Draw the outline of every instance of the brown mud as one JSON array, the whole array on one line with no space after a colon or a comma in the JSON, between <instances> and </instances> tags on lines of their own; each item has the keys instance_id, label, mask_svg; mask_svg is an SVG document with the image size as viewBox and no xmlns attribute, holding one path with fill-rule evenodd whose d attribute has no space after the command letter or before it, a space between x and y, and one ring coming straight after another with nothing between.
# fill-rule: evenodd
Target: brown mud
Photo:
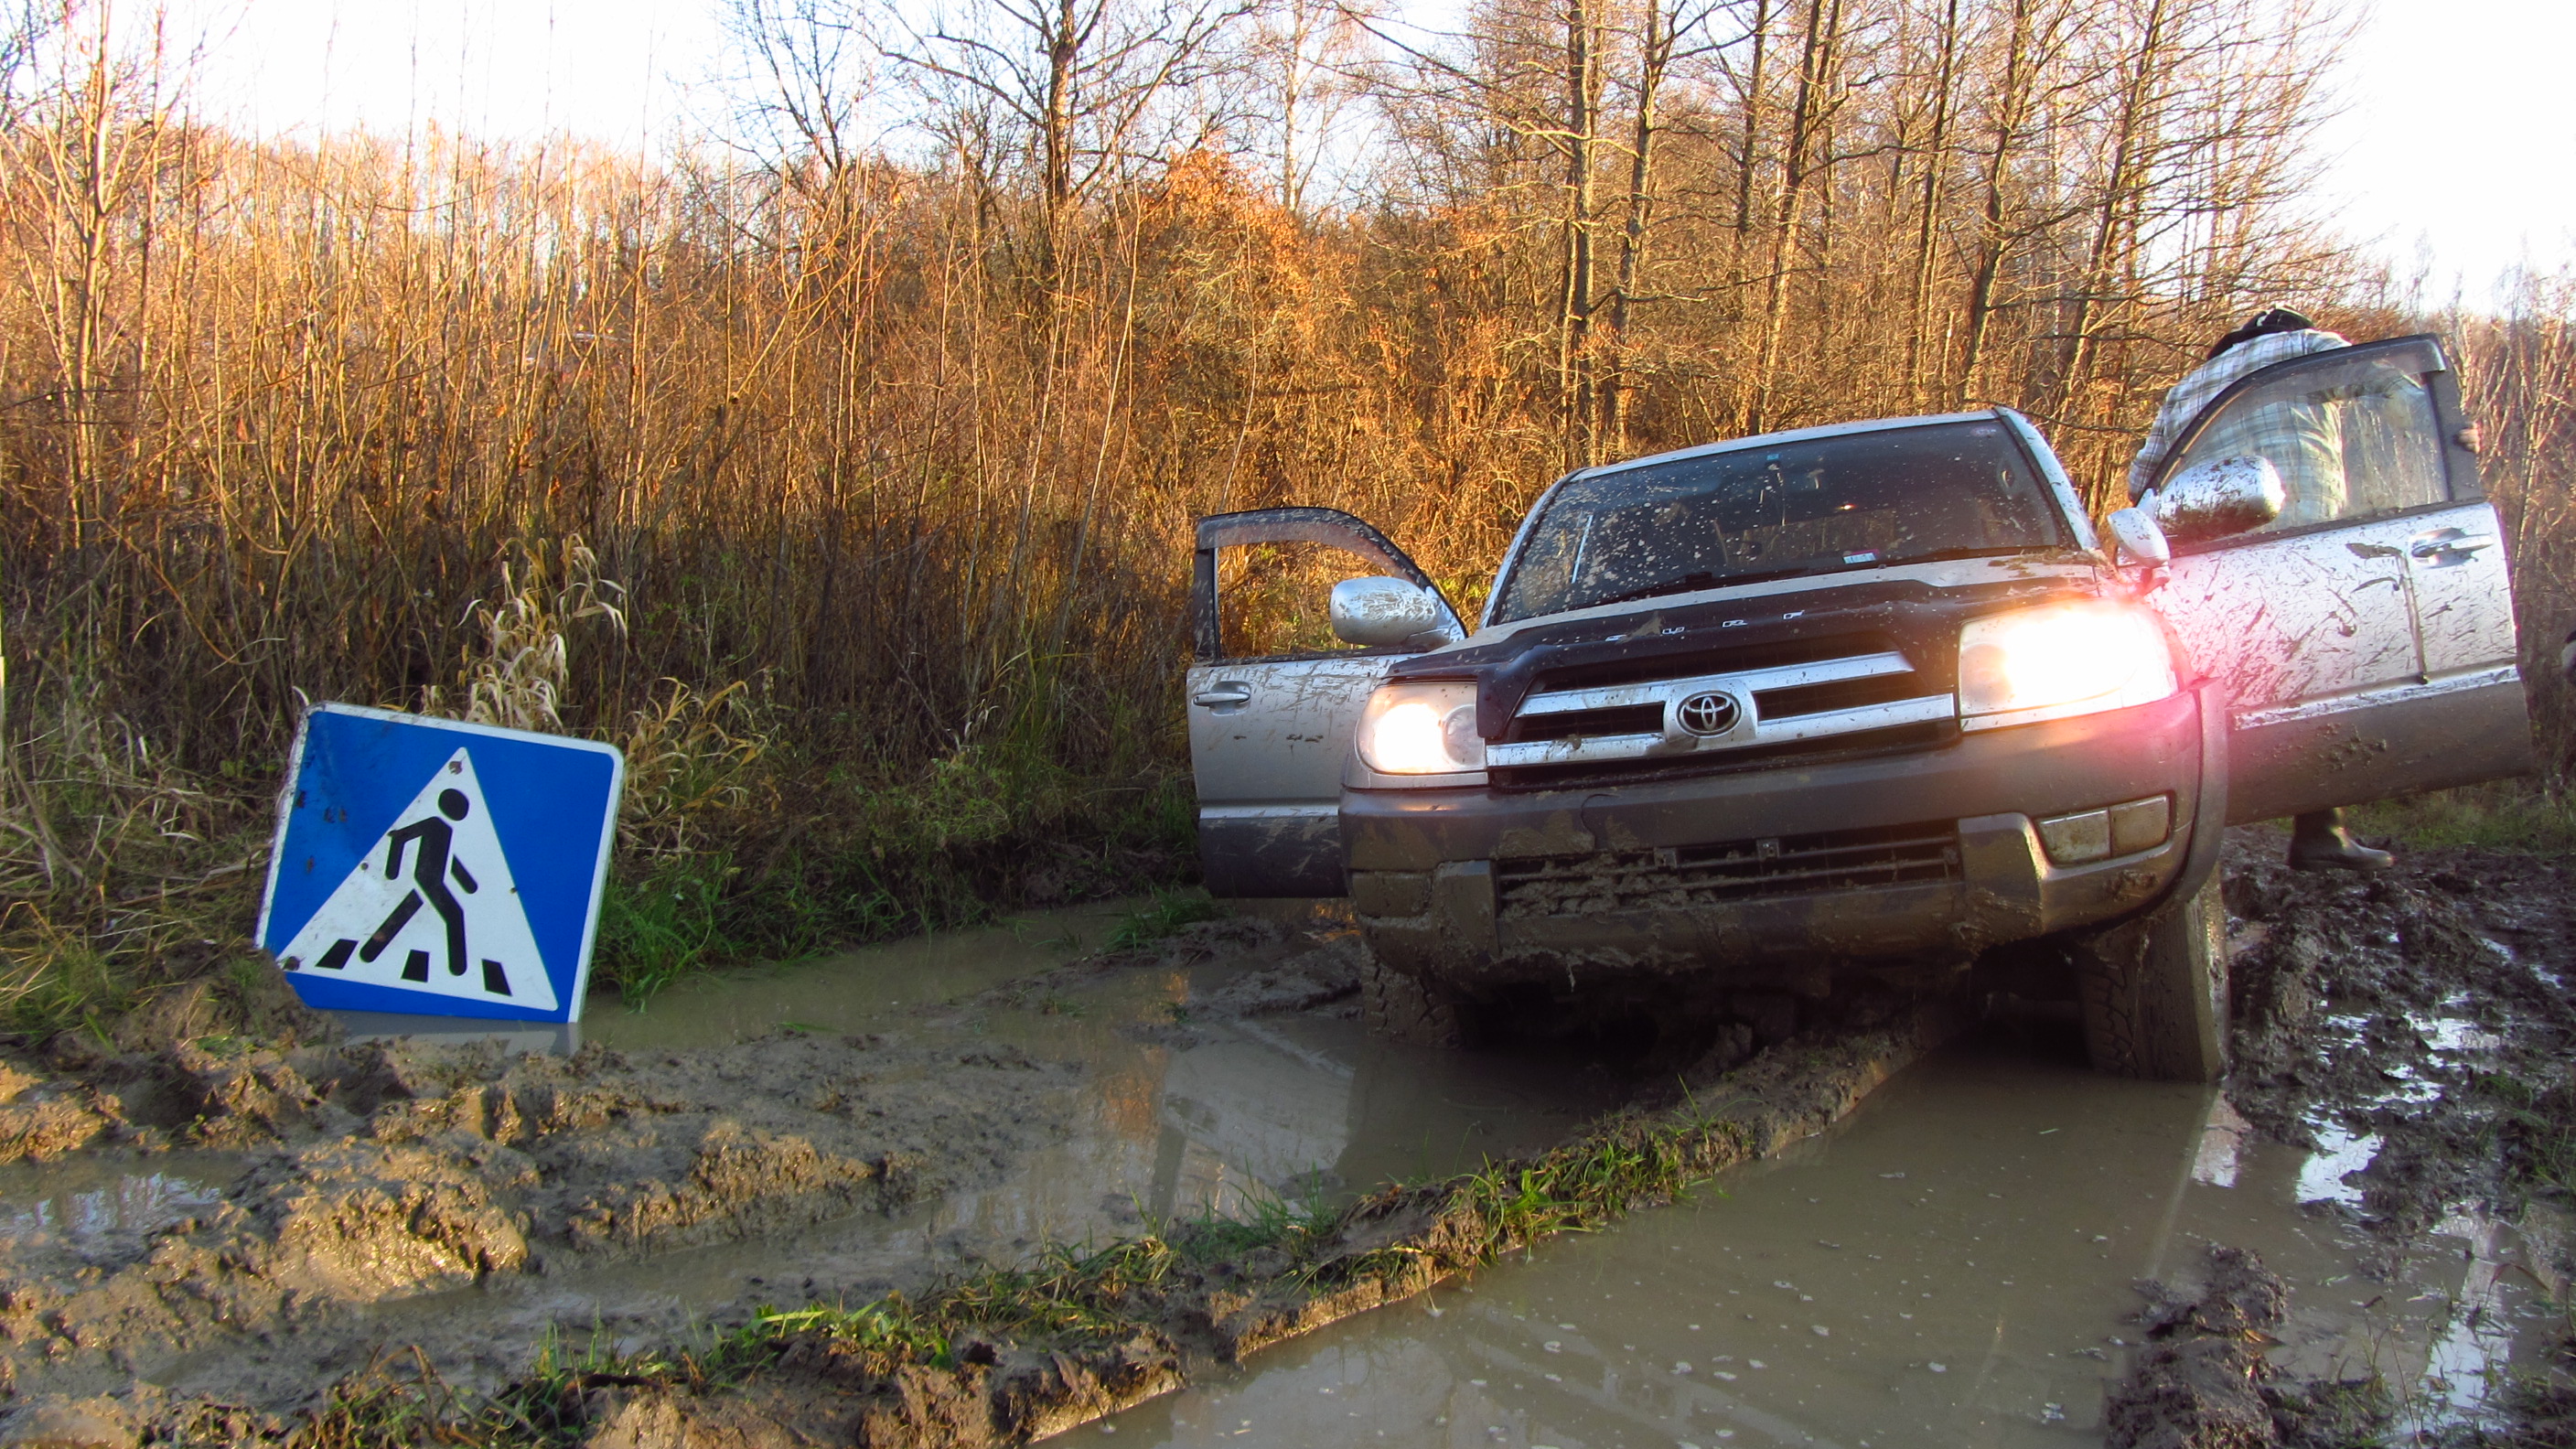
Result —
<instances>
[{"instance_id":1,"label":"brown mud","mask_svg":"<svg viewBox=\"0 0 2576 1449\"><path fill-rule=\"evenodd\" d=\"M48 1415L112 1419L167 1438L287 1437L396 1349L418 1348L463 1402L507 1388L566 1341L677 1342L704 1325L740 1324L776 1300L864 1301L1070 1243L1131 1234L1146 1218L1231 1213L1305 1192L1547 1144L1612 1101L1617 1089L1580 1071L1527 1061L1485 1067L1359 1051L1357 959L1348 927L1324 918L1213 920L1148 948L1081 954L1079 936L1115 918L1070 911L968 942L875 949L855 974L825 966L745 982L765 1008L606 1017L569 1057L467 1040L325 1041L327 1023L299 1019L264 1046L230 1034L59 1044L12 1067L17 1103L67 1103L98 1121L80 1145L0 1168L0 1442Z\"/></svg>"},{"instance_id":2,"label":"brown mud","mask_svg":"<svg viewBox=\"0 0 2576 1449\"><path fill-rule=\"evenodd\" d=\"M2561 860L2461 847L2408 853L2386 874L2291 873L2273 832L2239 832L2228 848L2226 890L2233 939L2233 1064L2225 1099L2248 1131L2313 1153L2298 1188L2310 1211L2352 1231L2363 1281L2392 1286L2426 1257L2463 1252L2491 1281L2454 1308L2448 1329L2414 1379L2375 1371L2301 1384L2277 1373L2263 1349L2301 1308L2252 1256L2220 1248L2201 1287L2144 1283L2151 1347L2113 1396L2107 1442L2116 1449L2364 1443L2395 1435L2420 1443L2570 1444L2576 1344L2564 1323L2509 1369L2441 1350L2497 1331L2492 1278L2518 1274L2563 1309L2576 1260L2561 1229L2576 1169L2576 997L2566 973L2576 968L2576 874ZM2473 1382L2454 1382L2458 1363L2474 1365Z\"/></svg>"},{"instance_id":3,"label":"brown mud","mask_svg":"<svg viewBox=\"0 0 2576 1449\"><path fill-rule=\"evenodd\" d=\"M1275 1235L1242 1251L1228 1225L1186 1226L1078 1267L1067 1284L1014 1284L1046 1301L1044 1322L997 1330L989 1320L1028 1310L995 1300L992 1282L962 1284L910 1307L913 1336L854 1331L846 1322L778 1333L746 1371L722 1376L683 1374L599 1393L574 1410L596 1445L850 1443L871 1446L979 1446L1036 1440L1172 1392L1202 1371L1423 1293L1459 1275L1563 1233L1591 1231L1727 1169L1778 1151L1839 1121L1873 1089L1958 1032L1965 1017L1951 1002L1883 1003L1870 1020L1791 1041L1734 1070L1688 1074L1682 1100L1660 1111L1625 1109L1559 1148L1442 1182L1373 1191L1312 1230ZM1300 962L1244 982L1243 998L1295 999Z\"/></svg>"},{"instance_id":4,"label":"brown mud","mask_svg":"<svg viewBox=\"0 0 2576 1449\"><path fill-rule=\"evenodd\" d=\"M775 1331L727 1378L575 1375L548 1432L613 1443L835 1423L874 1442L983 1442L1076 1423L1178 1385L1189 1362L1223 1361L1407 1294L1552 1230L1468 1200L1444 1171L1498 1157L1569 1172L1600 1155L1658 1163L1639 1200L1668 1192L1671 1153L1696 1177L1816 1129L1918 1051L1931 1028L1878 1002L1878 1031L1820 1037L1726 1077L1727 1113L1669 1141L1670 1120L1631 1112L1598 1127L1575 1157L1546 1158L1547 1147L1626 1092L1598 1068L1520 1052L1482 1062L1368 1043L1357 1023L1358 953L1342 923L1236 918L1199 925L1152 949L1085 955L919 1009L883 1033L781 1026L742 1042L685 1042L686 1025L599 1033L669 1046L588 1046L568 1057L425 1040L259 1045L221 1035L86 1056L27 1090L113 1102L90 1146L51 1166L1 1169L0 1198L34 1201L0 1245L0 1366L16 1408L1 1439L66 1416L172 1439L309 1435L329 1384L365 1381L393 1347L414 1347L470 1393L517 1393L546 1333L579 1338L581 1306L620 1346L679 1341L691 1323L745 1324L769 1301L924 1301L984 1263L1026 1261L1054 1243L1154 1236L1192 1244L1143 1296L1101 1308L1114 1334L948 1333L940 1350L898 1359L830 1331ZM650 1277L677 1293L687 1312L635 1313L599 1284ZM1299 1231L1253 1244L1239 1224L1294 1213ZM846 1224L889 1222L856 1249ZM1429 1168L1431 1187L1376 1188ZM1030 1181L1075 1201L1032 1204Z\"/></svg>"},{"instance_id":5,"label":"brown mud","mask_svg":"<svg viewBox=\"0 0 2576 1449\"><path fill-rule=\"evenodd\" d=\"M1418 1052L1361 1035L1354 939L1330 916L1210 921L1147 949L1084 954L1071 935L929 947L856 984L789 972L658 1015L608 1018L568 1057L463 1041L347 1042L274 1000L254 1041L238 1002L172 1002L149 1028L0 1054L0 1122L22 1161L0 1168L0 1442L355 1442L345 1405L373 1395L480 1442L629 1444L1014 1443L1158 1401L1121 1419L1173 1443L1370 1342L1466 1360L1320 1399L1396 1425L1411 1383L1453 1384L1410 1441L1450 1443L1452 1414L1495 1418L1495 1443L1518 1414L1613 1415L1701 1439L1789 1432L1838 1373L1944 1374L1937 1315L1873 1314L1896 1270L1963 1302L2029 1303L2038 1286L1978 1285L1981 1240L2048 1235L2100 1313L2124 1293L2077 1263L2145 1244L2146 1307L2129 1327L2059 1338L2095 1309L2014 1308L2024 1391L1929 1376L1922 1384L2032 1401L1959 1443L2098 1432L2114 1445L2550 1442L2566 1351L2534 1310L2564 1298L2567 1250L2554 1224L2576 1164L2576 1013L2554 971L2576 957L2576 883L2556 862L2470 851L2422 852L2385 878L2293 876L2258 838L2229 849L2237 1071L2222 1097L2013 1065L2009 1039L1900 1082L1884 1126L1830 1148L1865 1094L1960 1024L1936 1002L1847 997L1795 1039L1734 1030L1682 1074L1630 1079L1579 1056ZM1549 1409L1560 1374L1531 1372L1523 1409L1465 1363L1521 1363L1524 1312L1492 1311L1575 1270L1619 1274L1693 1261L1697 1295L1759 1291L1721 1270L1751 1257L1816 1256L1794 1276L1859 1308L1827 1323L1749 1324L1726 1368L1629 1366L1604 1343L1595 1398ZM1850 1163L1809 1196L1736 1172L1733 1205L1658 1214L1523 1265L1521 1247L1673 1198L1680 1185L1802 1144L1788 1156ZM2047 1186L2105 1150L2104 1131L2141 1132L2138 1188ZM1616 1290L1628 1337L1697 1337L1708 1310ZM2223 1206L2240 1171L2305 1205L2288 1221L2240 1231ZM2158 1141L2182 1132L2187 1191L2154 1187ZM1305 1442L1340 1425L1302 1411L1263 1420L1306 1430L1228 1442ZM1939 1203L2005 1206L2037 1199L2040 1219L1940 1215ZM1997 1133L2062 1154L2051 1168L1978 1142ZM1819 1380L1783 1362L1812 1338ZM1957 1184L1924 1168L1959 1146ZM1893 1189L1916 1218L1867 1206Z\"/></svg>"},{"instance_id":6,"label":"brown mud","mask_svg":"<svg viewBox=\"0 0 2576 1449\"><path fill-rule=\"evenodd\" d=\"M767 1234L865 1210L882 1212L988 1181L1062 1125L1076 1073L1004 1045L960 1050L884 1038L780 1032L746 1044L687 1054L632 1055L594 1046L572 1056L504 1055L488 1047L376 1043L277 1050L178 1043L156 1063L119 1062L121 1072L157 1076L191 1114L182 1122L134 1125L124 1134L141 1164L170 1143L225 1151L217 1180L167 1217L108 1232L20 1231L0 1243L0 1382L22 1390L99 1391L168 1368L177 1357L244 1337L296 1332L349 1308L471 1287L498 1276L555 1274L582 1262Z\"/></svg>"}]
</instances>

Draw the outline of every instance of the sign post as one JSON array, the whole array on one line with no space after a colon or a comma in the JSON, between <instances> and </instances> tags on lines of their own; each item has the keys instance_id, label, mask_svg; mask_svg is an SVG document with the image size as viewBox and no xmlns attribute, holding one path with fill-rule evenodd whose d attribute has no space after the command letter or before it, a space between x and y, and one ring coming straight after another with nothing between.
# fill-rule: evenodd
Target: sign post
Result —
<instances>
[{"instance_id":1,"label":"sign post","mask_svg":"<svg viewBox=\"0 0 2576 1449\"><path fill-rule=\"evenodd\" d=\"M322 1009L431 1014L503 1020L578 1022L587 983L622 782L623 755L605 743L326 702L309 709L300 724L284 792L256 939L277 958L304 1003Z\"/></svg>"}]
</instances>

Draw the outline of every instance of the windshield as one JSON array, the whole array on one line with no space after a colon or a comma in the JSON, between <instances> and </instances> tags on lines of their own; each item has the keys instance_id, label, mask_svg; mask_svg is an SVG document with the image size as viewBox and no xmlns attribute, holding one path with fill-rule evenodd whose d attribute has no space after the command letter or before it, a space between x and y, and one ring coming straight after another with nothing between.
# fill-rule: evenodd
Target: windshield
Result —
<instances>
[{"instance_id":1,"label":"windshield","mask_svg":"<svg viewBox=\"0 0 2576 1449\"><path fill-rule=\"evenodd\" d=\"M1833 436L1641 465L1573 480L1558 489L1534 524L1492 617L1502 622L1636 598L1792 575L2067 546L2072 540L2024 453L2000 422L1969 421Z\"/></svg>"}]
</instances>

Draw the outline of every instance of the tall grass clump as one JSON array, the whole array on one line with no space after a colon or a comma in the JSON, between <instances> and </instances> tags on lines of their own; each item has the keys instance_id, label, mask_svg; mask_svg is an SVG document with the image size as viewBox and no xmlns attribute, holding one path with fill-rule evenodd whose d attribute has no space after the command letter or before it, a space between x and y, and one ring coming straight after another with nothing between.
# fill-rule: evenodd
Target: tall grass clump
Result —
<instances>
[{"instance_id":1,"label":"tall grass clump","mask_svg":"<svg viewBox=\"0 0 2576 1449\"><path fill-rule=\"evenodd\" d=\"M2247 30L2234 0L2181 0L2151 34L2128 8L1977 0L1929 22L1896 0L1767 9L1762 45L1736 45L1740 6L1600 11L1572 74L1557 19L1489 0L1415 55L1278 65L1265 8L1101 1L1102 26L1023 36L1006 10L970 5L986 56L1074 54L1074 93L1018 106L1009 69L889 49L873 79L813 71L770 8L739 7L736 41L777 61L733 101L780 124L643 157L566 139L499 144L425 124L404 135L249 136L201 118L178 69L75 0L0 38L0 614L8 623L0 801L0 1006L33 1031L127 1002L214 959L240 959L276 780L301 704L319 699L437 710L621 741L633 766L600 970L637 999L699 964L972 919L991 909L1186 882L1191 866L1182 666L1193 517L1287 501L1369 515L1471 603L1531 498L1563 468L1747 431L1934 408L2016 405L2049 426L2089 497L2106 499L2161 390L2251 305L2290 299L2363 331L2362 271L2296 213L2317 57L2335 37L2293 16ZM2548 291L2471 351L2500 418L2558 418L2566 298ZM2520 562L2559 546L2551 422L2525 439L2499 421L2498 475L2528 469ZM1313 589L1272 589L1228 559L1243 641L1323 643ZM1330 73L1330 105L1384 144L1331 188L1314 184L1315 77ZM847 36L902 33L859 0ZM856 123L863 89L892 129Z\"/></svg>"}]
</instances>

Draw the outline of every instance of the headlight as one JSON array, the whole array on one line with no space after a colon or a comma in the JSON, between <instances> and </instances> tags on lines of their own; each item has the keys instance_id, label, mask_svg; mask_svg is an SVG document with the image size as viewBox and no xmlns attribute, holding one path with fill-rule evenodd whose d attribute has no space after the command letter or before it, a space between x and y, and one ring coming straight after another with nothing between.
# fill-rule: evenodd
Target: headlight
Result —
<instances>
[{"instance_id":1,"label":"headlight","mask_svg":"<svg viewBox=\"0 0 2576 1449\"><path fill-rule=\"evenodd\" d=\"M2172 656L2158 618L2143 608L2118 603L2087 601L2042 606L1973 620L1962 629L1959 660L1959 705L1962 729L1985 729L2134 706L2166 698L2179 688Z\"/></svg>"},{"instance_id":2,"label":"headlight","mask_svg":"<svg viewBox=\"0 0 2576 1449\"><path fill-rule=\"evenodd\" d=\"M1402 775L1440 774L1479 771L1485 768L1484 745L1476 730L1476 684L1472 681L1395 682L1381 687L1372 695L1358 728L1358 748L1363 763L1378 773Z\"/></svg>"}]
</instances>

